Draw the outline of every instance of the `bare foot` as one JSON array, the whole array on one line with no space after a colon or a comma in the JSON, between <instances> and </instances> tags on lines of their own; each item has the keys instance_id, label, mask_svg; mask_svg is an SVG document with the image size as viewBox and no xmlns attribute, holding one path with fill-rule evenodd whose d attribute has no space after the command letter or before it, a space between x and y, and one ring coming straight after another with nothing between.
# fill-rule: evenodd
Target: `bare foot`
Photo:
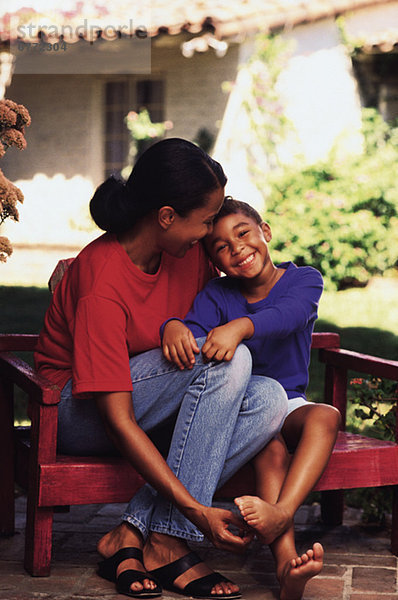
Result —
<instances>
[{"instance_id":1,"label":"bare foot","mask_svg":"<svg viewBox=\"0 0 398 600\"><path fill-rule=\"evenodd\" d=\"M241 514L245 521L249 526L253 527L258 535L264 543L269 544L286 531L288 527L292 524L292 517L280 506L271 504L255 496L243 496L235 499L235 503L239 509Z\"/></svg>"},{"instance_id":2,"label":"bare foot","mask_svg":"<svg viewBox=\"0 0 398 600\"><path fill-rule=\"evenodd\" d=\"M164 534L151 533L144 547L144 560L147 570L151 571L157 568L162 567L188 554L190 550L185 542L179 538L169 536ZM182 590L187 584L194 580L210 574L213 572L203 561L187 570L174 580L174 585ZM239 591L239 587L235 583L222 582L215 585L211 590L211 594L215 596L222 594L235 594Z\"/></svg>"},{"instance_id":3,"label":"bare foot","mask_svg":"<svg viewBox=\"0 0 398 600\"><path fill-rule=\"evenodd\" d=\"M103 536L99 541L97 545L97 552L104 558L109 558L114 555L117 551L123 548L130 547L143 548L143 539L139 531L125 522L124 522ZM121 562L117 570L117 576L127 570L132 569L140 571L145 573L146 571L141 562L135 559L128 559ZM148 578L141 583L137 581L132 583L131 588L132 592L140 592L143 588L151 590L156 588L156 583Z\"/></svg>"},{"instance_id":4,"label":"bare foot","mask_svg":"<svg viewBox=\"0 0 398 600\"><path fill-rule=\"evenodd\" d=\"M298 556L288 561L281 570L280 578L280 600L301 600L306 585L309 580L320 572L323 566L323 561L324 551L322 545L316 541L313 547L299 557Z\"/></svg>"}]
</instances>

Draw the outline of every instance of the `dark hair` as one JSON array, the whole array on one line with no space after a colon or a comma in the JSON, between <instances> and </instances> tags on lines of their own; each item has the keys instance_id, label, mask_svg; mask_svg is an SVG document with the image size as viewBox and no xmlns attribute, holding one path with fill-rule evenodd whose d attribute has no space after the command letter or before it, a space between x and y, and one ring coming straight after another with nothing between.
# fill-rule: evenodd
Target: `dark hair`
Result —
<instances>
[{"instance_id":1,"label":"dark hair","mask_svg":"<svg viewBox=\"0 0 398 600\"><path fill-rule=\"evenodd\" d=\"M227 216L231 214L235 214L242 213L253 220L260 226L263 220L259 213L251 206L245 202L236 200L230 196L226 196L224 200L223 204L220 210L215 217L212 224L214 224L223 217Z\"/></svg>"},{"instance_id":2,"label":"dark hair","mask_svg":"<svg viewBox=\"0 0 398 600\"><path fill-rule=\"evenodd\" d=\"M225 186L227 179L220 164L192 142L178 138L168 138L154 144L141 155L126 182L111 176L97 188L90 202L90 213L96 224L103 230L116 233L128 230L141 218L150 212L163 206L172 206L180 216L185 216L192 210L204 205L210 192Z\"/></svg>"}]
</instances>

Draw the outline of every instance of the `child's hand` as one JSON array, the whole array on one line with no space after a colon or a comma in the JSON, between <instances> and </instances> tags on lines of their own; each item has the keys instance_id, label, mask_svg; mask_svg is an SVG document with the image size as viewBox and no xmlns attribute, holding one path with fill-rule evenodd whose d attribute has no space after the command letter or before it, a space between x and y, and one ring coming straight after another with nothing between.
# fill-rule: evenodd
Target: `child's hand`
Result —
<instances>
[{"instance_id":1,"label":"child's hand","mask_svg":"<svg viewBox=\"0 0 398 600\"><path fill-rule=\"evenodd\" d=\"M163 354L167 360L177 365L179 369L183 370L184 368L191 369L195 363L195 358L194 353L199 353L199 348L193 335L189 328L184 325L180 320L171 320L164 326L162 345Z\"/></svg>"},{"instance_id":2,"label":"child's hand","mask_svg":"<svg viewBox=\"0 0 398 600\"><path fill-rule=\"evenodd\" d=\"M250 319L245 317L233 320L226 324L215 328L208 333L206 341L202 348L202 354L207 360L230 361L234 355L236 348L241 341L250 337L254 331L253 325Z\"/></svg>"}]
</instances>

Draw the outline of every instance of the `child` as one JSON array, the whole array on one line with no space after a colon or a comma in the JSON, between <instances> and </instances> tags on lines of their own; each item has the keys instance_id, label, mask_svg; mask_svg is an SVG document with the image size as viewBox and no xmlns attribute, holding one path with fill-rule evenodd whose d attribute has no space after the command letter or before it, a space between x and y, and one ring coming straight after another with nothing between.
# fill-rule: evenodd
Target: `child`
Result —
<instances>
[{"instance_id":1,"label":"child","mask_svg":"<svg viewBox=\"0 0 398 600\"><path fill-rule=\"evenodd\" d=\"M271 376L282 384L288 395L288 413L279 436L254 458L258 497L244 496L234 500L247 524L253 528L264 542L270 544L276 563L277 574L281 587L280 600L295 600L301 598L307 581L321 570L323 562L323 548L318 542L299 558L295 547L293 521L294 514L318 480L327 464L335 442L340 422L340 412L328 405L311 403L306 400L305 393L308 381L311 337L323 286L321 274L311 267L297 267L292 262L274 266L267 248L272 236L270 227L250 205L226 197L220 212L215 217L213 231L204 239L205 246L214 264L228 276L212 279L198 295L184 322L175 319L167 321L163 327L162 347L165 357L182 368L191 368L195 361L194 354L200 351L194 338L208 335L201 351L207 360L230 361L238 344L243 341L251 351L253 362L253 375ZM294 453L291 459L287 449Z\"/></svg>"}]
</instances>

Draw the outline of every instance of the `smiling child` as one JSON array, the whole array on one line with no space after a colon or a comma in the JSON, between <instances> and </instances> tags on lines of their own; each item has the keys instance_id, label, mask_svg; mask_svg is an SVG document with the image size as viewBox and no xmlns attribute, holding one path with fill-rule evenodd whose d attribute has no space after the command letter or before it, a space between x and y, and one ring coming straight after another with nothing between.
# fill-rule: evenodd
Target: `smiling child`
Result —
<instances>
[{"instance_id":1,"label":"smiling child","mask_svg":"<svg viewBox=\"0 0 398 600\"><path fill-rule=\"evenodd\" d=\"M308 382L311 338L323 285L321 274L312 267L297 267L292 261L275 266L270 255L268 245L272 238L271 228L250 205L227 197L214 222L213 231L206 236L204 243L211 260L226 276L212 279L199 294L184 321L174 319L167 321L163 328L162 346L165 357L183 369L192 367L199 349L195 338L207 336L201 351L207 360L230 361L239 343L244 342L251 351L254 375L272 377L284 387L288 397L288 412L280 434L253 460L256 476L257 496L244 496L234 500L242 516L264 542L270 544L275 559L281 600L296 600L301 598L307 581L321 570L323 563L323 549L319 542L299 557L295 547L293 523L294 515L325 469L335 442L340 422L339 411L328 405L308 402L305 393Z\"/></svg>"}]
</instances>

